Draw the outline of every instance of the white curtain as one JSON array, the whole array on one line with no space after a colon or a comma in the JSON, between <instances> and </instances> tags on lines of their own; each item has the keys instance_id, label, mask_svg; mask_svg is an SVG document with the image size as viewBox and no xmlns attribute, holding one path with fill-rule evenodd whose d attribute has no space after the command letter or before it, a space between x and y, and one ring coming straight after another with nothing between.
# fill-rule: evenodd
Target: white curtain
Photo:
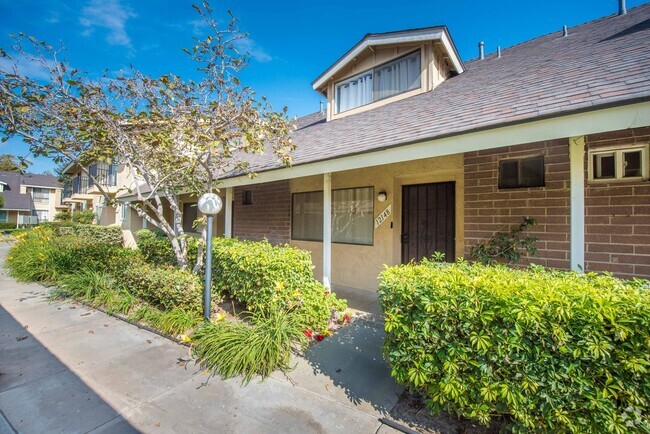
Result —
<instances>
[{"instance_id":1,"label":"white curtain","mask_svg":"<svg viewBox=\"0 0 650 434\"><path fill-rule=\"evenodd\" d=\"M374 99L375 101L419 87L421 70L420 59L420 53L416 52L403 58L379 67L374 70Z\"/></svg>"},{"instance_id":2,"label":"white curtain","mask_svg":"<svg viewBox=\"0 0 650 434\"><path fill-rule=\"evenodd\" d=\"M332 195L332 242L372 245L373 241L374 221L373 213L374 205L374 189L369 187L333 190Z\"/></svg>"},{"instance_id":3,"label":"white curtain","mask_svg":"<svg viewBox=\"0 0 650 434\"><path fill-rule=\"evenodd\" d=\"M372 102L372 92L373 88L372 79L372 73L369 71L338 85L337 90L338 113Z\"/></svg>"}]
</instances>

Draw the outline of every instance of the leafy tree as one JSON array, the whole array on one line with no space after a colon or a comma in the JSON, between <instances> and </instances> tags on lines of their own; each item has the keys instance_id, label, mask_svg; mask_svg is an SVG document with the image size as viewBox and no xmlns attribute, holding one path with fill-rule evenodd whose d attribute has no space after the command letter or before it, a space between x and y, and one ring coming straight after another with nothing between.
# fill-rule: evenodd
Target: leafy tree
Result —
<instances>
[{"instance_id":1,"label":"leafy tree","mask_svg":"<svg viewBox=\"0 0 650 434\"><path fill-rule=\"evenodd\" d=\"M0 171L20 172L23 168L19 159L19 158L11 154L2 154L0 157Z\"/></svg>"},{"instance_id":2,"label":"leafy tree","mask_svg":"<svg viewBox=\"0 0 650 434\"><path fill-rule=\"evenodd\" d=\"M289 137L291 125L285 111L276 113L265 98L258 99L251 89L241 84L237 74L248 64L248 56L237 49L237 41L247 36L238 30L236 19L231 14L228 21L214 19L209 3L205 2L200 6L193 6L210 29L210 35L203 39L195 38L195 46L184 50L197 67L200 79L187 79L171 73L153 77L132 68L116 77L106 74L100 79L88 75L60 59L64 48L54 48L30 36L19 34L14 36L15 45L9 49L0 48L0 56L8 58L14 65L8 68L0 64L0 138L4 141L15 136L29 144L32 154L51 157L58 164L77 163L91 180L96 181L86 167L90 161L111 162L117 160L126 166L134 181L126 190L136 201L113 201L100 182L94 182L109 204L116 206L117 202L136 210L138 215L157 227L170 239L179 267L188 267L187 244L181 220L180 194L190 193L198 196L207 191L215 191L221 178L228 173L250 173L246 155L273 152L281 163L291 164L290 152L295 148ZM50 80L38 81L21 74L15 62L22 59L36 62L49 72ZM173 218L166 218L163 209L168 206L173 212ZM194 269L200 269L202 253Z\"/></svg>"}]
</instances>

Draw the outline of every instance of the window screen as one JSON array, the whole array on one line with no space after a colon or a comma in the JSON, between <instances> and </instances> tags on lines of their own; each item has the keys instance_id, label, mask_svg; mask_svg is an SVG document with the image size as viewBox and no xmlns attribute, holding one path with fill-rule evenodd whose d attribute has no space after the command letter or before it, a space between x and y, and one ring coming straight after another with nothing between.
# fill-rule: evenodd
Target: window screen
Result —
<instances>
[{"instance_id":1,"label":"window screen","mask_svg":"<svg viewBox=\"0 0 650 434\"><path fill-rule=\"evenodd\" d=\"M292 239L297 240L322 241L323 237L323 191L299 193L293 194L292 213Z\"/></svg>"},{"instance_id":2,"label":"window screen","mask_svg":"<svg viewBox=\"0 0 650 434\"><path fill-rule=\"evenodd\" d=\"M499 162L499 189L516 188L522 188L539 187L544 186L544 156L531 157L512 160L503 160Z\"/></svg>"}]
</instances>

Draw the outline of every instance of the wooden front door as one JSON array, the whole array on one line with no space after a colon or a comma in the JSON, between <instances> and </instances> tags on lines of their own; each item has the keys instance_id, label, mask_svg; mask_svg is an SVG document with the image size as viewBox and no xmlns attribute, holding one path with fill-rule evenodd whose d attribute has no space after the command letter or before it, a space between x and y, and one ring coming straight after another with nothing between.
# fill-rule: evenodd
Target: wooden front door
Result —
<instances>
[{"instance_id":1,"label":"wooden front door","mask_svg":"<svg viewBox=\"0 0 650 434\"><path fill-rule=\"evenodd\" d=\"M445 254L445 260L452 263L455 259L455 182L439 183L402 186L402 263L407 263L412 260L419 261L425 257L429 258L436 252L441 252Z\"/></svg>"}]
</instances>

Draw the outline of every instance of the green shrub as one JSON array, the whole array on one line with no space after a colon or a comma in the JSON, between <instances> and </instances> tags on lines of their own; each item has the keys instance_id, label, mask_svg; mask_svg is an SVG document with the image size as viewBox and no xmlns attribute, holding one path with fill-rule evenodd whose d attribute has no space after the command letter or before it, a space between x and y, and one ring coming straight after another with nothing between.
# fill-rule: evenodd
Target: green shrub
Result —
<instances>
[{"instance_id":1,"label":"green shrub","mask_svg":"<svg viewBox=\"0 0 650 434\"><path fill-rule=\"evenodd\" d=\"M99 271L105 271L114 262L117 255L124 255L122 248L101 242L91 242L72 235L55 236L55 232L51 227L41 226L32 230L19 233L15 238L18 242L11 248L7 258L7 263L11 276L23 281L44 281L55 282L64 275L74 273L82 269L87 268Z\"/></svg>"},{"instance_id":2,"label":"green shrub","mask_svg":"<svg viewBox=\"0 0 650 434\"><path fill-rule=\"evenodd\" d=\"M251 323L236 323L225 321L207 323L195 331L191 336L193 343L192 352L200 365L220 375L225 379L243 375L242 384L246 384L256 375L265 378L278 369L284 371L290 370L291 351L294 344L305 345L306 339L303 333L303 320L298 315L280 310L259 310L251 317Z\"/></svg>"},{"instance_id":3,"label":"green shrub","mask_svg":"<svg viewBox=\"0 0 650 434\"><path fill-rule=\"evenodd\" d=\"M252 311L271 305L287 310L302 313L306 327L316 329L325 329L333 311L342 311L346 309L346 302L327 292L322 284L316 281L313 276L311 257L309 252L288 246L274 246L267 242L240 241L235 239L216 238L213 244L213 275L216 287L221 291L229 294L244 304Z\"/></svg>"},{"instance_id":4,"label":"green shrub","mask_svg":"<svg viewBox=\"0 0 650 434\"><path fill-rule=\"evenodd\" d=\"M96 216L92 210L85 210L87 211L83 211L77 212L72 214L71 219L72 222L83 224L93 224Z\"/></svg>"},{"instance_id":5,"label":"green shrub","mask_svg":"<svg viewBox=\"0 0 650 434\"><path fill-rule=\"evenodd\" d=\"M54 221L59 222L67 222L71 221L72 215L69 211L58 212L54 217Z\"/></svg>"},{"instance_id":6,"label":"green shrub","mask_svg":"<svg viewBox=\"0 0 650 434\"><path fill-rule=\"evenodd\" d=\"M73 233L83 240L91 241L97 243L103 243L116 246L122 246L123 244L122 229L118 226L108 226L92 225L80 224L73 227Z\"/></svg>"},{"instance_id":7,"label":"green shrub","mask_svg":"<svg viewBox=\"0 0 650 434\"><path fill-rule=\"evenodd\" d=\"M82 224L71 222L45 222L39 226L52 229L57 236L74 235L85 241L96 243L103 243L116 246L123 246L123 241L122 232L120 226L105 226L90 224Z\"/></svg>"},{"instance_id":8,"label":"green shrub","mask_svg":"<svg viewBox=\"0 0 650 434\"><path fill-rule=\"evenodd\" d=\"M641 280L621 281L610 276L546 270L540 267L521 270L461 262L454 264L437 264L425 261L419 265L414 264L388 268L381 274L380 299L386 322L385 352L396 380L428 396L430 408L435 411L446 410L487 424L494 415L509 414L515 431L564 432L648 432L650 410L650 283Z\"/></svg>"},{"instance_id":9,"label":"green shrub","mask_svg":"<svg viewBox=\"0 0 650 434\"><path fill-rule=\"evenodd\" d=\"M177 265L177 261L169 239L163 232L157 230L153 231L146 229L142 229L135 234L138 247L144 258L148 262L154 264L160 264ZM200 239L188 235L186 238L188 245L188 263L192 266L196 261Z\"/></svg>"},{"instance_id":10,"label":"green shrub","mask_svg":"<svg viewBox=\"0 0 650 434\"><path fill-rule=\"evenodd\" d=\"M0 222L0 230L15 229L16 229L16 223L8 222Z\"/></svg>"},{"instance_id":11,"label":"green shrub","mask_svg":"<svg viewBox=\"0 0 650 434\"><path fill-rule=\"evenodd\" d=\"M150 264L143 263L133 265L116 272L116 279L140 299L149 303L156 307L160 307L166 310L171 310L177 307L189 311L199 311L202 306L203 283L200 277L190 271L167 266L154 266Z\"/></svg>"}]
</instances>

